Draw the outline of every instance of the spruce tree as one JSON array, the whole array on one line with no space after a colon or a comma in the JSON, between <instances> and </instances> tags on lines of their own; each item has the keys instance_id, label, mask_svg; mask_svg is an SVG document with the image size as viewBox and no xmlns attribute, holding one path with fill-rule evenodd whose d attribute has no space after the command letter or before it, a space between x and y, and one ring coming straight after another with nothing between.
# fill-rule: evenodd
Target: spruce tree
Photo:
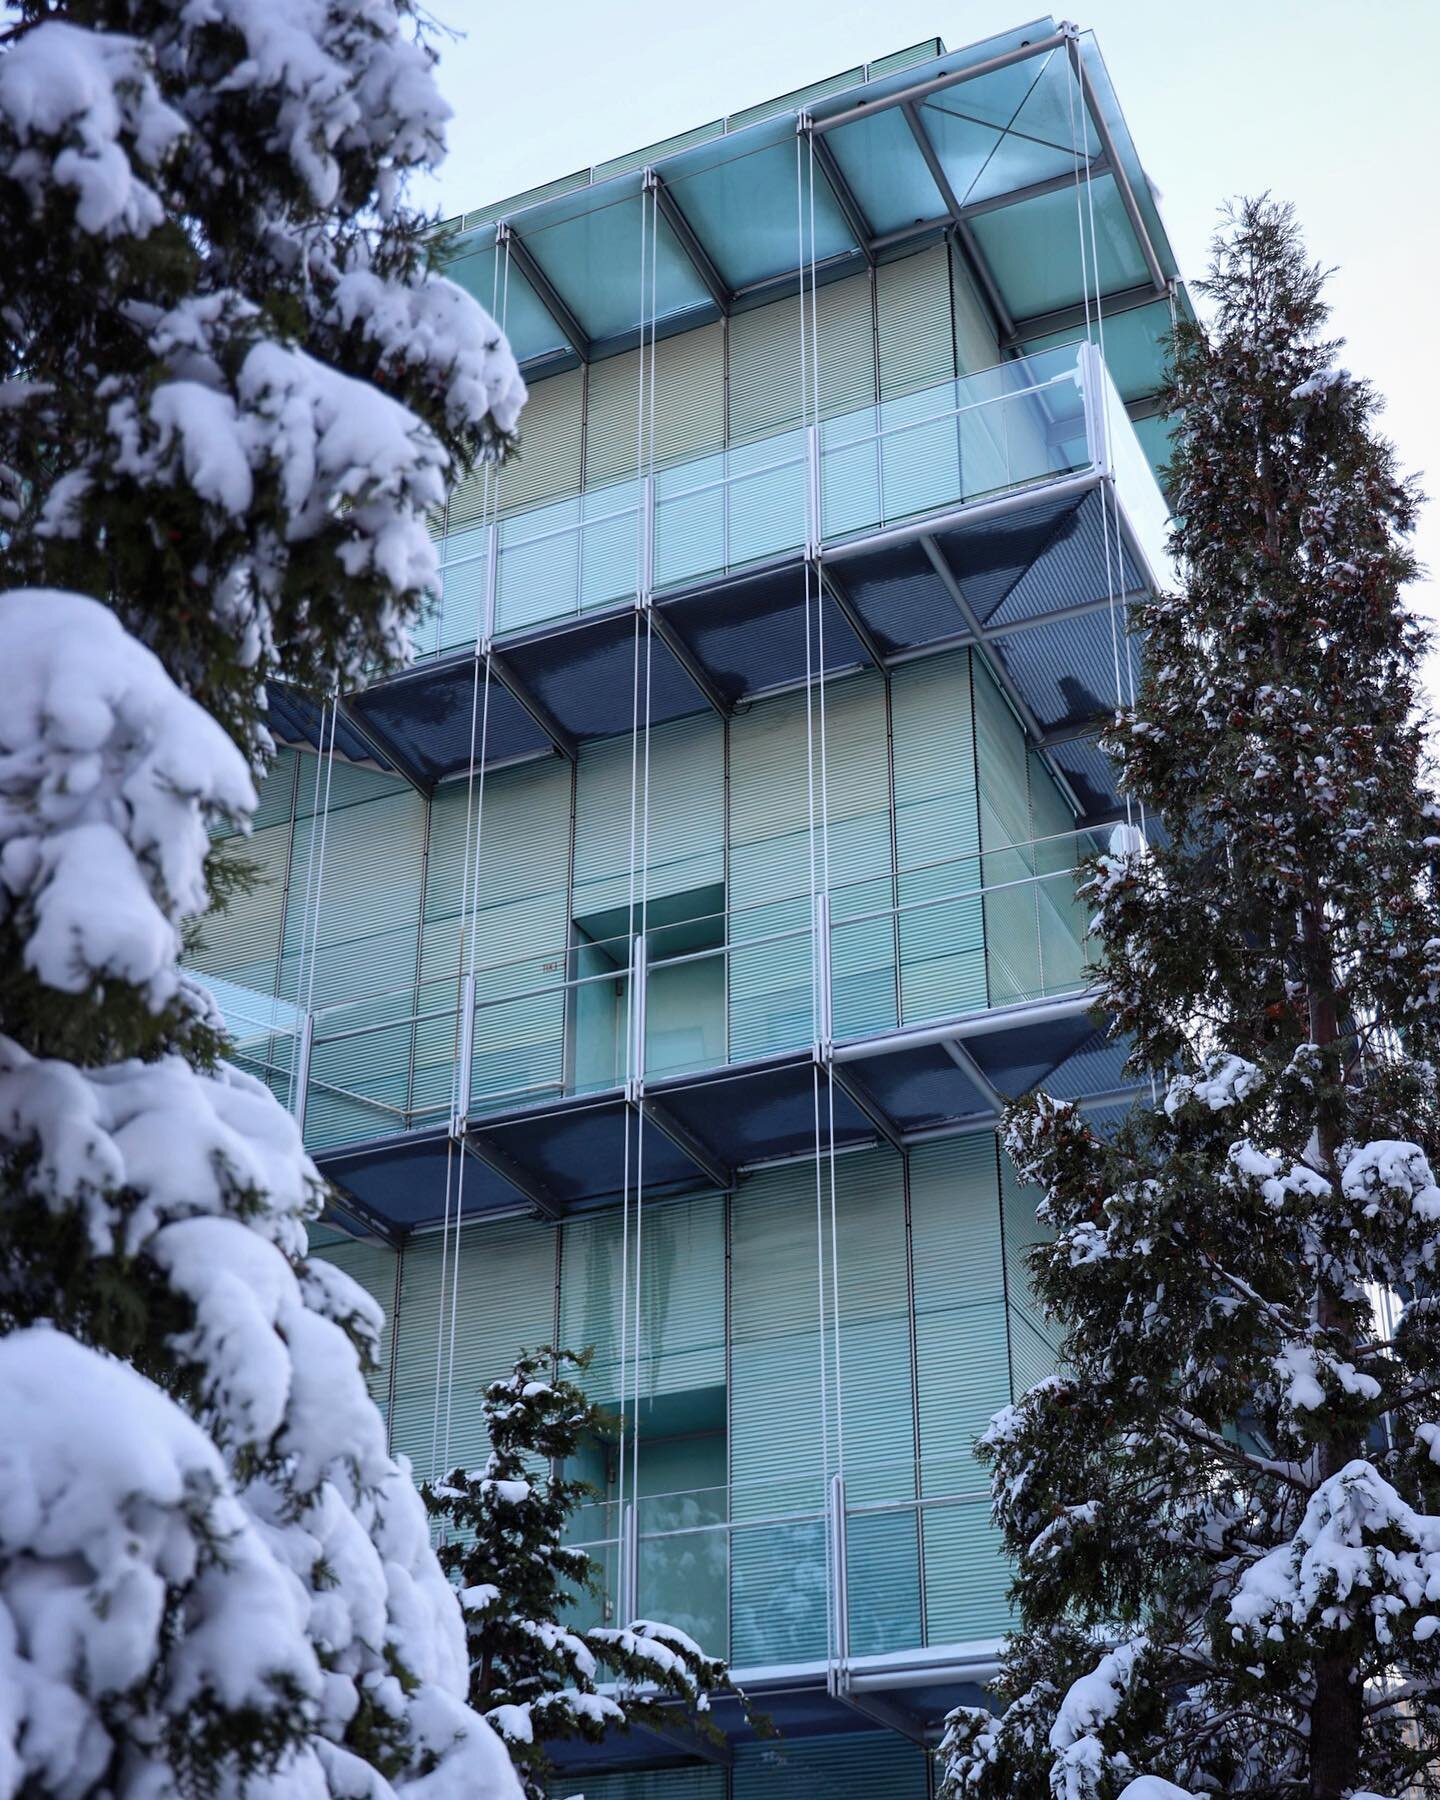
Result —
<instances>
[{"instance_id":1,"label":"spruce tree","mask_svg":"<svg viewBox=\"0 0 1440 1800\"><path fill-rule=\"evenodd\" d=\"M717 1735L707 1716L711 1696L729 1687L726 1662L708 1655L685 1633L659 1622L639 1619L624 1626L571 1627L564 1622L585 1598L602 1592L602 1572L588 1552L566 1541L577 1510L597 1499L593 1487L564 1473L583 1441L611 1436L616 1421L559 1371L586 1368L590 1354L544 1349L520 1354L510 1375L486 1388L482 1409L491 1449L484 1468L470 1473L460 1467L424 1492L428 1507L447 1529L439 1558L460 1589L468 1639L471 1703L501 1733L522 1779L527 1800L544 1800L553 1766L545 1745L570 1737L599 1742L610 1732L648 1723L670 1734L682 1723L707 1735Z\"/></svg>"},{"instance_id":2,"label":"spruce tree","mask_svg":"<svg viewBox=\"0 0 1440 1800\"><path fill-rule=\"evenodd\" d=\"M426 514L470 459L506 445L525 394L506 344L483 310L428 265L422 218L403 203L403 176L439 155L445 109L406 0L21 0L0 37L0 347L0 1631L0 1788L7 1793L510 1796L516 1785L498 1740L465 1703L464 1629L407 1468L393 1460L363 1378L383 1321L367 1295L306 1248L325 1190L290 1118L263 1086L223 1063L223 1022L177 964L184 933L217 890L211 831L248 822L267 753L266 681L285 677L327 692L399 657L434 576Z\"/></svg>"},{"instance_id":3,"label":"spruce tree","mask_svg":"<svg viewBox=\"0 0 1440 1800\"><path fill-rule=\"evenodd\" d=\"M1206 323L1178 327L1169 393L1178 589L1138 608L1146 664L1137 699L1105 737L1151 840L1125 825L1087 879L1103 949L1102 1003L1156 1095L1105 1141L1074 1106L1041 1095L1011 1110L1005 1139L1021 1176L1039 1184L1052 1239L1032 1254L1033 1281L1060 1334L1059 1372L994 1419L985 1439L997 1519L1015 1563L1020 1632L1009 1650L999 1717L967 1709L952 1715L944 1752L947 1795L1112 1800L1127 1787L1278 1799L1440 1793L1440 1318L1436 1303L1440 948L1436 830L1417 687L1425 634L1402 602L1418 496L1374 425L1380 401L1325 337L1324 273L1308 261L1290 210L1265 198L1236 207L1214 242Z\"/></svg>"}]
</instances>

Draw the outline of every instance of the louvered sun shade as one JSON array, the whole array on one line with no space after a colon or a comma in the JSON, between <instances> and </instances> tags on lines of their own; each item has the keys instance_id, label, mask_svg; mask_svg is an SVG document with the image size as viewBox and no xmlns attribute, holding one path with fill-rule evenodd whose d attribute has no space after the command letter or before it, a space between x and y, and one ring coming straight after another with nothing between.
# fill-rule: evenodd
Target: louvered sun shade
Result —
<instances>
[{"instance_id":1,"label":"louvered sun shade","mask_svg":"<svg viewBox=\"0 0 1440 1800\"><path fill-rule=\"evenodd\" d=\"M807 1660L825 1653L826 1611L816 1168L802 1165L756 1174L737 1192L732 1207L731 1389L732 1538L732 1660L737 1664ZM903 1182L899 1163L883 1152L844 1158L836 1165L844 1451L850 1503L914 1497L913 1441ZM857 1514L851 1525L852 1647L858 1655L915 1641L918 1619L914 1513ZM821 1207L829 1225L828 1171ZM774 1515L809 1514L773 1524ZM833 1431L833 1372L828 1367Z\"/></svg>"},{"instance_id":2,"label":"louvered sun shade","mask_svg":"<svg viewBox=\"0 0 1440 1800\"><path fill-rule=\"evenodd\" d=\"M973 683L983 879L986 890L984 912L991 1005L1003 1005L1035 997L1039 981L1039 932L1035 890L1027 757L1023 731L1003 696L977 658Z\"/></svg>"},{"instance_id":3,"label":"louvered sun shade","mask_svg":"<svg viewBox=\"0 0 1440 1800\"><path fill-rule=\"evenodd\" d=\"M1076 896L1076 859L1089 849L1076 847L1074 811L1040 756L1032 752L1028 759L1032 834L1037 841L1034 854L1037 877L1036 892L1041 986L1047 994L1081 985L1085 977L1085 943L1090 909Z\"/></svg>"},{"instance_id":4,"label":"louvered sun shade","mask_svg":"<svg viewBox=\"0 0 1440 1800\"><path fill-rule=\"evenodd\" d=\"M395 1336L396 1279L399 1259L396 1251L381 1243L356 1241L331 1243L312 1253L318 1258L333 1264L353 1280L381 1306L385 1319L376 1366L368 1375L369 1390L383 1412L387 1415Z\"/></svg>"},{"instance_id":5,"label":"louvered sun shade","mask_svg":"<svg viewBox=\"0 0 1440 1800\"><path fill-rule=\"evenodd\" d=\"M279 989L291 857L292 813L300 773L313 762L282 749L260 785L259 802L250 834L224 833L229 852L253 870L252 884L230 896L223 914L214 915L203 925L200 942L186 954L187 965L212 981L230 1032L238 1065L266 1081L281 1100L287 1099L293 1044L288 1033L267 1028L290 1023L290 1008L271 1004Z\"/></svg>"},{"instance_id":6,"label":"louvered sun shade","mask_svg":"<svg viewBox=\"0 0 1440 1800\"><path fill-rule=\"evenodd\" d=\"M912 1024L985 1006L985 956L980 879L980 844L972 695L971 652L963 649L896 669L892 676L892 708L899 935L903 1023Z\"/></svg>"},{"instance_id":7,"label":"louvered sun shade","mask_svg":"<svg viewBox=\"0 0 1440 1800\"><path fill-rule=\"evenodd\" d=\"M449 1367L452 1283L456 1281L455 1237L434 1233L412 1240L405 1248L401 1270L399 1311L394 1336L394 1394L391 1427L391 1450L411 1457L418 1479L442 1472L448 1406L451 1464L478 1465L487 1451L481 1409L485 1385L509 1372L520 1349L538 1348L553 1341L556 1238L552 1228L526 1219L468 1225L459 1235L458 1274L459 1305L454 1316L454 1381L448 1394L440 1387L436 1430L437 1394L441 1373ZM442 1337L442 1271L445 1281Z\"/></svg>"},{"instance_id":8,"label":"louvered sun shade","mask_svg":"<svg viewBox=\"0 0 1440 1800\"><path fill-rule=\"evenodd\" d=\"M564 1079L566 946L568 941L571 781L570 765L553 761L487 773L484 784L459 782L438 789L432 805L420 966L425 1011L442 1013L417 1027L415 1105L445 1108L452 1090L462 949L468 962L473 895L480 896L473 929L477 1003L471 1083L472 1110L505 1097L521 1101L559 1090Z\"/></svg>"},{"instance_id":9,"label":"louvered sun shade","mask_svg":"<svg viewBox=\"0 0 1440 1800\"><path fill-rule=\"evenodd\" d=\"M638 1377L632 1365L624 1373L628 1401L639 1387L643 1431L657 1401L725 1386L725 1211L721 1196L703 1195L681 1200L646 1203L638 1233L642 1347ZM562 1229L559 1338L566 1349L594 1351L593 1362L579 1379L596 1400L612 1408L619 1399L621 1380L622 1261L626 1245L626 1222L617 1211L569 1221ZM634 1258L637 1254L637 1225L634 1215L629 1220L628 1249L632 1260L628 1331L633 1331Z\"/></svg>"},{"instance_id":10,"label":"louvered sun shade","mask_svg":"<svg viewBox=\"0 0 1440 1800\"><path fill-rule=\"evenodd\" d=\"M1011 1574L989 1520L988 1476L970 1449L992 1414L1011 1399L1005 1292L1005 1248L1002 1232L996 1142L989 1133L916 1148L910 1159L910 1200L913 1246L917 1389L922 1484L926 1498L971 1497L928 1508L924 1516L926 1635L930 1643L957 1642L999 1634L1007 1624L1006 1591Z\"/></svg>"},{"instance_id":11,"label":"louvered sun shade","mask_svg":"<svg viewBox=\"0 0 1440 1800\"><path fill-rule=\"evenodd\" d=\"M401 1131L406 1127L426 811L423 797L395 778L336 760L328 775L330 807L322 841L314 811L315 791L306 769L300 780L280 992L300 1006L312 1003L317 1015L306 1116L307 1142L318 1146ZM312 918L307 923L305 901L312 856L317 879L309 889Z\"/></svg>"},{"instance_id":12,"label":"louvered sun shade","mask_svg":"<svg viewBox=\"0 0 1440 1800\"><path fill-rule=\"evenodd\" d=\"M894 1733L865 1733L813 1738L784 1738L778 1745L754 1742L737 1744L730 1800L925 1800L928 1793L928 1761L925 1751Z\"/></svg>"},{"instance_id":13,"label":"louvered sun shade","mask_svg":"<svg viewBox=\"0 0 1440 1800\"><path fill-rule=\"evenodd\" d=\"M582 746L577 769L574 912L579 919L626 909L633 897L638 912L642 895L657 899L724 882L725 745L722 720L706 713L651 728L647 774L644 732L633 745L628 735ZM631 882L632 840L636 875ZM648 830L645 815L648 784Z\"/></svg>"}]
</instances>

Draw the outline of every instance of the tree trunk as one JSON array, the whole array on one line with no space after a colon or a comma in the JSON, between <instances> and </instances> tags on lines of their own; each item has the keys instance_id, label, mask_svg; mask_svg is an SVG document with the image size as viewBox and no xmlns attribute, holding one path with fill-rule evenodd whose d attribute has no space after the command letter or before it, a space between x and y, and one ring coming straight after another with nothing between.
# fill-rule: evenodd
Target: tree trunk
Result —
<instances>
[{"instance_id":1,"label":"tree trunk","mask_svg":"<svg viewBox=\"0 0 1440 1800\"><path fill-rule=\"evenodd\" d=\"M1318 1659L1315 1668L1315 1694L1311 1709L1310 1792L1313 1800L1341 1800L1359 1780L1359 1756L1363 1727L1363 1693L1357 1672L1347 1658L1341 1656Z\"/></svg>"},{"instance_id":2,"label":"tree trunk","mask_svg":"<svg viewBox=\"0 0 1440 1800\"><path fill-rule=\"evenodd\" d=\"M1315 1664L1315 1690L1310 1712L1310 1793L1313 1800L1340 1800L1357 1784L1364 1725L1362 1685L1354 1661L1342 1654L1318 1657ZM1339 1022L1334 997L1333 973L1320 906L1312 900L1303 911L1303 937L1307 961L1308 1015L1311 1040L1323 1049L1332 1048L1339 1040ZM1341 1180L1338 1158L1339 1124L1333 1116L1319 1119L1316 1132L1322 1171L1332 1183ZM1320 1479L1329 1479L1362 1451L1362 1443L1337 1436L1320 1447ZM1316 1297L1316 1322L1322 1329L1350 1335L1350 1320L1335 1294L1321 1284Z\"/></svg>"}]
</instances>

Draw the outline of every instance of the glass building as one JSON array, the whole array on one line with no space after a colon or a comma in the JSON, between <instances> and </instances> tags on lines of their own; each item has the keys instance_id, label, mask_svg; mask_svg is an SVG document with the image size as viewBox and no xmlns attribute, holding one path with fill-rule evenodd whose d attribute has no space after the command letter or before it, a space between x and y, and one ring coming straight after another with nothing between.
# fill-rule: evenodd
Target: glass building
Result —
<instances>
[{"instance_id":1,"label":"glass building","mask_svg":"<svg viewBox=\"0 0 1440 1800\"><path fill-rule=\"evenodd\" d=\"M972 1442L993 1411L1048 1370L1053 1353L1025 1283L1035 1197L1016 1184L994 1136L1004 1101L1039 1084L1106 1114L1129 1103L1118 1055L1088 1015L1089 945L1072 871L1125 812L1094 732L1133 678L1124 608L1164 567L1162 341L1187 298L1096 44L1048 17L956 53L933 40L448 223L449 271L502 319L531 387L518 456L461 484L434 525L444 568L413 668L323 707L294 692L272 696L279 753L249 850L265 874L195 955L247 1062L293 1107L339 1199L320 1246L382 1301L390 1318L377 1394L418 1475L481 1458L480 1394L524 1346L594 1347L585 1381L625 1427L582 1459L598 1493L579 1530L606 1572L596 1615L666 1619L723 1655L784 1736L761 1743L723 1706L724 1747L641 1731L573 1752L558 1792L605 1800L923 1797L937 1722L990 1675L1007 1621L1006 1579Z\"/></svg>"}]
</instances>

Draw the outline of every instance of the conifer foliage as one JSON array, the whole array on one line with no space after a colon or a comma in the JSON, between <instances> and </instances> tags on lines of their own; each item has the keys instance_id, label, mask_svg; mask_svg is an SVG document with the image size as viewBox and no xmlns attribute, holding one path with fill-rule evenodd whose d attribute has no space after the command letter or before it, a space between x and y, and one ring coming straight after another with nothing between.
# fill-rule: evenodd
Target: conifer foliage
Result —
<instances>
[{"instance_id":1,"label":"conifer foliage","mask_svg":"<svg viewBox=\"0 0 1440 1800\"><path fill-rule=\"evenodd\" d=\"M429 265L422 218L403 203L403 177L440 155L446 110L406 0L16 0L0 37L0 739L0 1794L506 1800L517 1788L499 1740L466 1703L463 1625L408 1469L394 1459L363 1379L383 1322L371 1299L306 1245L325 1190L292 1120L265 1086L221 1062L223 1021L178 964L183 935L214 893L213 829L249 821L266 755L266 681L283 677L329 690L399 658L435 573L425 514L469 460L507 444L525 394L507 345L482 309Z\"/></svg>"},{"instance_id":2,"label":"conifer foliage","mask_svg":"<svg viewBox=\"0 0 1440 1800\"><path fill-rule=\"evenodd\" d=\"M1440 1793L1440 1184L1440 909L1436 898L1437 812L1429 800L1416 686L1424 636L1402 602L1417 498L1375 428L1376 394L1340 366L1325 334L1324 273L1308 263L1290 210L1264 198L1235 208L1214 244L1207 324L1179 327L1170 393L1178 591L1140 606L1147 668L1136 703L1107 734L1128 791L1160 828L1149 847L1124 826L1087 882L1103 944L1103 1001L1158 1095L1105 1143L1074 1107L1040 1096L1011 1111L1006 1142L1021 1174L1040 1185L1052 1241L1033 1252L1033 1280L1061 1335L1059 1372L995 1418L986 1437L998 1520L1016 1564L1020 1624L1001 1687L1005 1711L952 1714L944 1753L946 1794L967 1799L1048 1792L1060 1800L1112 1800L1128 1788L1284 1799Z\"/></svg>"},{"instance_id":3,"label":"conifer foliage","mask_svg":"<svg viewBox=\"0 0 1440 1800\"><path fill-rule=\"evenodd\" d=\"M601 1571L588 1553L565 1540L577 1511L597 1498L594 1489L563 1472L585 1439L609 1435L615 1422L560 1371L587 1367L589 1355L546 1349L521 1354L509 1376L488 1386L483 1405L491 1452L482 1471L457 1470L424 1491L428 1507L458 1534L441 1545L440 1560L460 1587L470 1658L470 1699L501 1735L522 1778L528 1800L545 1800L552 1765L545 1744L577 1736L598 1742L610 1731L650 1722L670 1734L681 1724L714 1735L707 1713L712 1695L729 1687L726 1662L707 1655L685 1632L656 1621L572 1629L562 1619L600 1589Z\"/></svg>"}]
</instances>

